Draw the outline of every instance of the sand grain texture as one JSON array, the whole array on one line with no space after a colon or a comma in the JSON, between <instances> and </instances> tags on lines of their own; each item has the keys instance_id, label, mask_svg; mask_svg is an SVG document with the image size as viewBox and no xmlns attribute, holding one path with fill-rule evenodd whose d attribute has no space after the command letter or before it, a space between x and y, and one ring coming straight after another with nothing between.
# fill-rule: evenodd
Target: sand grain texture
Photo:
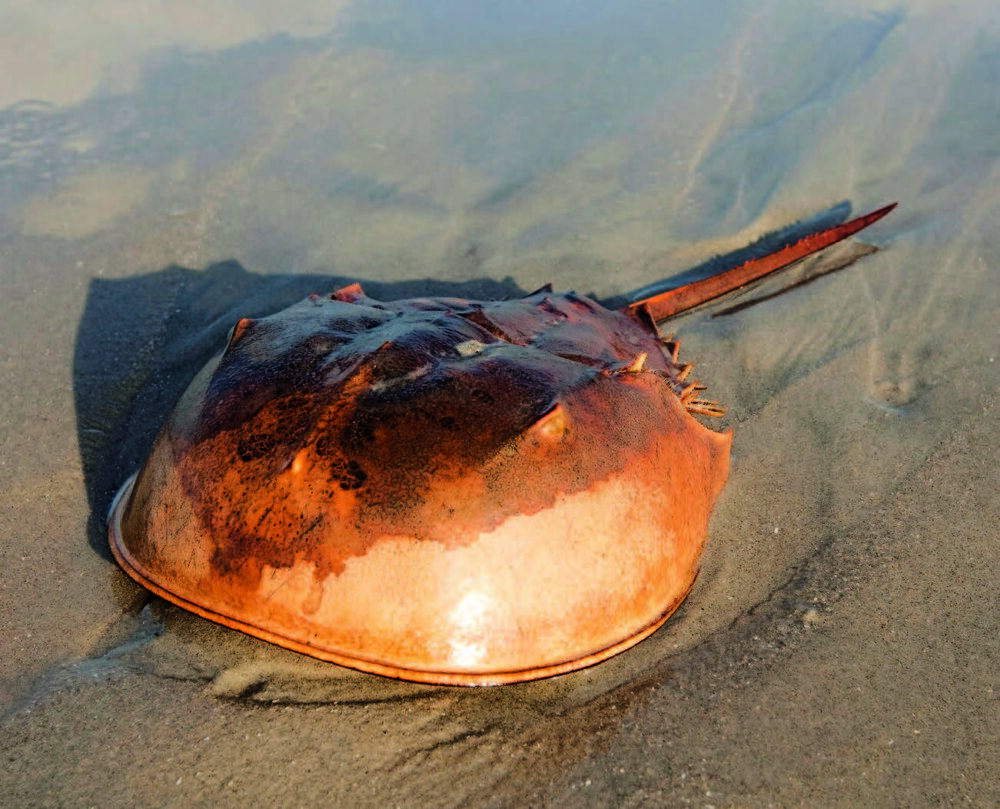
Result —
<instances>
[{"instance_id":1,"label":"sand grain texture","mask_svg":"<svg viewBox=\"0 0 1000 809\"><path fill-rule=\"evenodd\" d=\"M0 13L2 31L46 31L92 60L65 77L21 40L0 85L0 329L0 803L4 806L388 806L992 806L1000 803L998 551L1000 311L1000 29L992 3L769 2L757 7L721 0L703 6L638 0L624 4L538 4L502 19L478 4L352 4L326 21L304 4L281 21L247 10L225 31L196 33L197 20L154 26L111 14L44 22L33 7ZM500 299L552 283L605 297L622 293L744 244L774 228L849 199L857 212L897 199L901 207L864 237L879 250L851 267L731 316L686 316L673 325L735 433L731 476L714 518L700 580L679 613L648 641L596 668L550 681L475 691L422 687L348 672L277 649L150 600L115 568L102 523L115 490L141 463L170 407L238 318L260 316L357 280L379 300L427 294ZM113 51L114 31L130 31L127 49Z\"/></svg>"}]
</instances>

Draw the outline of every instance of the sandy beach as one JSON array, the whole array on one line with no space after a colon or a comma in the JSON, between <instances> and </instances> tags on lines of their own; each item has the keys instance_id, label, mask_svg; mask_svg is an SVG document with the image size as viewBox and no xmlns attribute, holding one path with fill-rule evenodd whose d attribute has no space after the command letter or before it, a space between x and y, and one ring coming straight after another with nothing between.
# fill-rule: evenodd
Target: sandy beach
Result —
<instances>
[{"instance_id":1,"label":"sandy beach","mask_svg":"<svg viewBox=\"0 0 1000 809\"><path fill-rule=\"evenodd\" d=\"M488 3L367 2L283 8L215 3L183 12L99 2L54 19L25 1L0 12L0 565L0 806L492 806L899 807L1000 805L1000 611L995 603L1000 567L1000 20L991 2L774 2L518 4L503 12ZM178 398L240 317L259 317L354 281L383 301L425 294L491 299L523 294L547 282L605 299L673 274L845 201L858 214L898 199L900 207L858 240L878 249L846 269L730 315L703 310L669 324L734 434L731 476L714 515L699 581L677 614L636 648L585 671L523 685L468 689L416 685L340 669L212 624L148 594L118 570L107 544L106 514L116 491L141 464Z\"/></svg>"}]
</instances>

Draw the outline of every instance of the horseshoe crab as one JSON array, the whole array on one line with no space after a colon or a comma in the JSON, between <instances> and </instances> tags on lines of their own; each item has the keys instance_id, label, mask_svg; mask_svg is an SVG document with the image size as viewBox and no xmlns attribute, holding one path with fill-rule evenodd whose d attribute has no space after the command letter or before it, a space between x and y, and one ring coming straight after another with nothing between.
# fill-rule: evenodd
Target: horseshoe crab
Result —
<instances>
[{"instance_id":1,"label":"horseshoe crab","mask_svg":"<svg viewBox=\"0 0 1000 809\"><path fill-rule=\"evenodd\" d=\"M731 432L715 433L692 416L720 416L722 407L702 398L673 337L661 335L656 323L722 295L855 233L889 212L890 205L699 281L632 301L616 311L573 292L557 293L548 285L519 300L492 302L437 297L384 302L367 297L358 284L307 299L273 316L236 322L223 349L195 378L161 431L143 468L120 489L109 518L110 548L125 571L147 589L210 620L312 656L368 672L420 682L479 685L530 680L579 669L618 654L654 632L676 609L694 582L712 508L727 478Z\"/></svg>"}]
</instances>

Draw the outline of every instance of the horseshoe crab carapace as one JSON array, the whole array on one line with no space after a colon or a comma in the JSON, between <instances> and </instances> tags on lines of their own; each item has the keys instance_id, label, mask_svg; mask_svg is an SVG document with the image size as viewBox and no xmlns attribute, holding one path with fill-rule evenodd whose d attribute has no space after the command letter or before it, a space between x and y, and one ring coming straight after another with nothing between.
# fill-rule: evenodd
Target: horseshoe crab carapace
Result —
<instances>
[{"instance_id":1,"label":"horseshoe crab carapace","mask_svg":"<svg viewBox=\"0 0 1000 809\"><path fill-rule=\"evenodd\" d=\"M722 408L702 398L674 338L660 334L656 323L755 280L857 232L888 213L892 205L817 233L719 274L611 310L574 292L554 293L549 285L519 300L493 302L431 297L380 303L355 284L258 320L242 319L232 328L226 347L197 375L162 429L144 466L120 491L110 513L110 546L123 569L146 588L201 616L297 651L364 671L421 682L480 685L531 680L589 666L628 648L656 630L673 612L693 585L713 506L727 478L731 435L710 430L691 415L718 416Z\"/></svg>"}]
</instances>

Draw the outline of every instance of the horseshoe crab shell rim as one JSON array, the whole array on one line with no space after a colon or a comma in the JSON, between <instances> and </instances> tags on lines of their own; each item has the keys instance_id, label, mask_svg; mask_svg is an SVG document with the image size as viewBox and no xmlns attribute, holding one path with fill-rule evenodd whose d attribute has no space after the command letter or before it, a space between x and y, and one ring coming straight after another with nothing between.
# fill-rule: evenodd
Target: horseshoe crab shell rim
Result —
<instances>
[{"instance_id":1,"label":"horseshoe crab shell rim","mask_svg":"<svg viewBox=\"0 0 1000 809\"><path fill-rule=\"evenodd\" d=\"M203 618L284 648L345 667L372 674L424 684L464 686L485 686L509 684L547 678L587 668L617 655L636 645L659 629L673 614L688 595L698 575L697 568L682 594L651 623L630 637L582 657L539 667L508 671L474 673L405 668L369 659L347 655L324 647L305 643L242 621L175 594L150 577L129 552L122 537L121 520L138 476L136 472L124 483L112 502L108 518L110 546L115 559L124 571L140 585L168 601Z\"/></svg>"}]
</instances>

